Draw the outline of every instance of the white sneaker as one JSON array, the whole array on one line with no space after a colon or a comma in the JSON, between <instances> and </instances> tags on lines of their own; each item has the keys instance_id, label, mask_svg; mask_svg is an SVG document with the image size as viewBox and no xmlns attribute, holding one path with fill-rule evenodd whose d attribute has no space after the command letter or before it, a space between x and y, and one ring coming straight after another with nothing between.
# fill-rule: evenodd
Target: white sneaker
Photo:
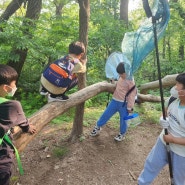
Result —
<instances>
[{"instance_id":1,"label":"white sneaker","mask_svg":"<svg viewBox=\"0 0 185 185\"><path fill-rule=\"evenodd\" d=\"M114 137L114 140L119 141L121 141L125 139L125 138L124 134L119 133L118 135Z\"/></svg>"},{"instance_id":2,"label":"white sneaker","mask_svg":"<svg viewBox=\"0 0 185 185\"><path fill-rule=\"evenodd\" d=\"M68 100L68 97L66 96L66 97L63 97L63 96L58 96L54 98L52 97L51 96L50 94L48 94L48 103L53 102L53 101L65 101ZM66 97L67 97L67 98Z\"/></svg>"},{"instance_id":3,"label":"white sneaker","mask_svg":"<svg viewBox=\"0 0 185 185\"><path fill-rule=\"evenodd\" d=\"M90 136L95 136L99 134L101 130L101 127L95 126L93 130L90 134Z\"/></svg>"},{"instance_id":4,"label":"white sneaker","mask_svg":"<svg viewBox=\"0 0 185 185\"><path fill-rule=\"evenodd\" d=\"M44 96L48 95L48 92L42 90L41 89L40 94Z\"/></svg>"}]
</instances>

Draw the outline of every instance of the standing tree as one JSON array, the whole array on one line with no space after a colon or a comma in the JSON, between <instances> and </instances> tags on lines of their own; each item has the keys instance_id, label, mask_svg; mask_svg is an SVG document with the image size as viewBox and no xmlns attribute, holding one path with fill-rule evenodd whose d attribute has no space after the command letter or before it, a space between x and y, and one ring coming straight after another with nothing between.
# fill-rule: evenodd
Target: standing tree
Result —
<instances>
[{"instance_id":1,"label":"standing tree","mask_svg":"<svg viewBox=\"0 0 185 185\"><path fill-rule=\"evenodd\" d=\"M128 0L120 0L120 20L124 20L127 26L128 24Z\"/></svg>"},{"instance_id":2,"label":"standing tree","mask_svg":"<svg viewBox=\"0 0 185 185\"><path fill-rule=\"evenodd\" d=\"M89 0L78 0L79 6L80 7L79 12L79 40L84 43L86 50L86 52L83 59L85 59L85 61L87 57L86 57L88 41L88 26L90 14L90 5ZM83 102L76 106L75 119L74 117L73 127L70 138L68 138L72 141L81 136L83 132L83 124L84 110L85 102ZM84 88L86 85L86 74L78 74L78 80L79 80L78 84L78 88L79 90Z\"/></svg>"},{"instance_id":3,"label":"standing tree","mask_svg":"<svg viewBox=\"0 0 185 185\"><path fill-rule=\"evenodd\" d=\"M70 0L54 0L53 2L56 8L56 16L62 16L62 12L63 8L66 4L70 2Z\"/></svg>"}]
</instances>

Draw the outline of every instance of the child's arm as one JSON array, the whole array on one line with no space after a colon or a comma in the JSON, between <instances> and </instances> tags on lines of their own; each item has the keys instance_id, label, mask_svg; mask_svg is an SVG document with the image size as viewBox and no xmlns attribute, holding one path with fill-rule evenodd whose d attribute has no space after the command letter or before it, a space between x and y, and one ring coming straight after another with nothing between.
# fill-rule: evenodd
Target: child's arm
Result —
<instances>
[{"instance_id":1,"label":"child's arm","mask_svg":"<svg viewBox=\"0 0 185 185\"><path fill-rule=\"evenodd\" d=\"M24 112L22 108L22 104L21 106L20 102L16 101L12 101L10 102L9 113L9 117L12 123L11 127L15 126L19 126L22 130L23 132L27 132L32 134L36 132L35 126L31 125L32 124L29 124L28 120L25 116Z\"/></svg>"},{"instance_id":2,"label":"child's arm","mask_svg":"<svg viewBox=\"0 0 185 185\"><path fill-rule=\"evenodd\" d=\"M178 144L181 145L185 145L185 137L175 137L170 134L166 135L163 136L165 142L170 143Z\"/></svg>"}]
</instances>

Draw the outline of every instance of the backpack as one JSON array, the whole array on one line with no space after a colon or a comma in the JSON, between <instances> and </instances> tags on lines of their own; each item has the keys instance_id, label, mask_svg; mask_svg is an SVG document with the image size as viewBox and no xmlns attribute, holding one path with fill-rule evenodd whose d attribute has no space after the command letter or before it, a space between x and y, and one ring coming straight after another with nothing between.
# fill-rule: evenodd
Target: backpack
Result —
<instances>
[{"instance_id":1,"label":"backpack","mask_svg":"<svg viewBox=\"0 0 185 185\"><path fill-rule=\"evenodd\" d=\"M168 104L168 108L170 104L178 98L171 96L169 99Z\"/></svg>"},{"instance_id":2,"label":"backpack","mask_svg":"<svg viewBox=\"0 0 185 185\"><path fill-rule=\"evenodd\" d=\"M71 82L73 78L72 71L74 67L75 64L78 63L78 60L74 60L72 59L67 55L68 56L64 56L64 57L57 60L51 64L44 70L43 75L49 82L58 87L66 88Z\"/></svg>"}]
</instances>

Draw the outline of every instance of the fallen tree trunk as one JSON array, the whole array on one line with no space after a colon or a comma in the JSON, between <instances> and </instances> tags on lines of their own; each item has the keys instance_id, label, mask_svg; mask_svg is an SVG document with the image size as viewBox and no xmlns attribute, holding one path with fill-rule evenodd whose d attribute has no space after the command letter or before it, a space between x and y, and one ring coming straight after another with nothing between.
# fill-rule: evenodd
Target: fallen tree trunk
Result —
<instances>
[{"instance_id":1,"label":"fallen tree trunk","mask_svg":"<svg viewBox=\"0 0 185 185\"><path fill-rule=\"evenodd\" d=\"M42 128L48 124L51 120L60 115L66 111L70 108L79 104L93 97L102 92L113 92L115 88L115 84L113 84L106 82L101 82L94 84L76 92L69 96L69 100L62 102L52 102L47 104L35 113L28 119L30 124L36 125L37 133L33 135L26 133L22 133L22 131L19 127L15 128L14 138L16 147L20 152L23 151L27 144L40 132Z\"/></svg>"},{"instance_id":2,"label":"fallen tree trunk","mask_svg":"<svg viewBox=\"0 0 185 185\"><path fill-rule=\"evenodd\" d=\"M159 82L158 80L156 81L151 82L141 85L140 86L140 93L143 94L147 94L147 91L152 89L156 89L159 88ZM176 82L175 80L177 75L179 74L174 74L172 75L168 75L161 79L162 81L162 86L165 87L174 86Z\"/></svg>"},{"instance_id":3,"label":"fallen tree trunk","mask_svg":"<svg viewBox=\"0 0 185 185\"><path fill-rule=\"evenodd\" d=\"M156 102L154 103L159 102L161 102L161 97L159 96L155 96L148 94L146 95L142 94L138 94L138 99L140 103L147 102Z\"/></svg>"},{"instance_id":4,"label":"fallen tree trunk","mask_svg":"<svg viewBox=\"0 0 185 185\"><path fill-rule=\"evenodd\" d=\"M69 96L69 100L61 102L53 102L49 103L44 106L39 110L36 112L28 119L30 124L32 124L36 126L37 132L33 135L31 135L27 133L22 133L22 130L18 127L15 128L14 138L16 147L19 151L23 151L26 146L42 129L45 126L52 120L58 116L65 112L70 108L75 106L95 96L100 93L104 92L108 92L112 93L115 89L115 84L113 84L106 82L101 82L94 84L76 92ZM138 99L139 99L141 103L146 102L160 102L161 100L159 96L155 96L148 94L149 95L138 94Z\"/></svg>"}]
</instances>

